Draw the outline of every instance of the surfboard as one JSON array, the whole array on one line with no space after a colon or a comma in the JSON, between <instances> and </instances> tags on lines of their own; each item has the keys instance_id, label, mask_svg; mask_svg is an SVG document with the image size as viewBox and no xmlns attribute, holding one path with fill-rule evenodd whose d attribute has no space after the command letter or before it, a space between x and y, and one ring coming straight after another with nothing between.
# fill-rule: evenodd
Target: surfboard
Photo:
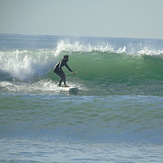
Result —
<instances>
[{"instance_id":1,"label":"surfboard","mask_svg":"<svg viewBox=\"0 0 163 163\"><path fill-rule=\"evenodd\" d=\"M76 88L78 87L70 86L67 87L63 86L57 86L60 88L70 89L71 88Z\"/></svg>"},{"instance_id":2,"label":"surfboard","mask_svg":"<svg viewBox=\"0 0 163 163\"><path fill-rule=\"evenodd\" d=\"M79 89L78 88L78 87L69 86L69 87L62 86L58 86L58 88L60 88L62 90L67 91L71 94L75 94L74 95L78 94Z\"/></svg>"}]
</instances>

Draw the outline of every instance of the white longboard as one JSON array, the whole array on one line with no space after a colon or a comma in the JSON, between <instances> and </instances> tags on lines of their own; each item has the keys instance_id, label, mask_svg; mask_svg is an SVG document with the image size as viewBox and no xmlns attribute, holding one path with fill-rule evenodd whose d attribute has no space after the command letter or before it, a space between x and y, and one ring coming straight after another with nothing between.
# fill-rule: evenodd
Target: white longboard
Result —
<instances>
[{"instance_id":1,"label":"white longboard","mask_svg":"<svg viewBox=\"0 0 163 163\"><path fill-rule=\"evenodd\" d=\"M78 87L70 86L67 87L63 86L58 86L58 88L62 88L69 89L76 88Z\"/></svg>"},{"instance_id":2,"label":"white longboard","mask_svg":"<svg viewBox=\"0 0 163 163\"><path fill-rule=\"evenodd\" d=\"M64 91L69 91L69 93L76 94L77 94L79 89L77 87L71 86L67 87L63 86L59 86L57 87Z\"/></svg>"}]
</instances>

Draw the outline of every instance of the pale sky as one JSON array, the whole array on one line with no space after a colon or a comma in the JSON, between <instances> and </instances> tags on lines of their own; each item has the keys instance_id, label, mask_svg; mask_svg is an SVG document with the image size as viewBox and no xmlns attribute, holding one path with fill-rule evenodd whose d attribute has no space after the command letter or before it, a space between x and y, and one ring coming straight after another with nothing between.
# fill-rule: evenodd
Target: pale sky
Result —
<instances>
[{"instance_id":1,"label":"pale sky","mask_svg":"<svg viewBox=\"0 0 163 163\"><path fill-rule=\"evenodd\" d=\"M56 35L79 36L88 36L117 37L140 38L156 38L163 39L163 0L0 0L0 34L15 34L38 35Z\"/></svg>"}]
</instances>

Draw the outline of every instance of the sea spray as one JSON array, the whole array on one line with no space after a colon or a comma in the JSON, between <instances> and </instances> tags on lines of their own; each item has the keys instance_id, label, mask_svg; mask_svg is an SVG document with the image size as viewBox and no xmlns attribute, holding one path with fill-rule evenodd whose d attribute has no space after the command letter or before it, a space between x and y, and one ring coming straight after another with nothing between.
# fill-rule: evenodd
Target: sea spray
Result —
<instances>
[{"instance_id":1,"label":"sea spray","mask_svg":"<svg viewBox=\"0 0 163 163\"><path fill-rule=\"evenodd\" d=\"M20 50L16 49L18 50L6 51L1 51L0 54L1 58L0 56L1 73L4 72L2 73L8 74L13 78L21 80L27 80L38 77L42 77L50 71L52 69L50 69L56 61L55 59L54 52L53 50Z\"/></svg>"}]
</instances>

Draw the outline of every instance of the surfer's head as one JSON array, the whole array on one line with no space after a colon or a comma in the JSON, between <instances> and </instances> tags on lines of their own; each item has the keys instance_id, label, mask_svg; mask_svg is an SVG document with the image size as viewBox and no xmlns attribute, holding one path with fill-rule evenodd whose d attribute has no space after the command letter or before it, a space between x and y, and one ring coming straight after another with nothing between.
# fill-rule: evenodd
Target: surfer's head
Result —
<instances>
[{"instance_id":1,"label":"surfer's head","mask_svg":"<svg viewBox=\"0 0 163 163\"><path fill-rule=\"evenodd\" d=\"M64 55L63 59L66 61L68 61L69 57L68 55Z\"/></svg>"}]
</instances>

